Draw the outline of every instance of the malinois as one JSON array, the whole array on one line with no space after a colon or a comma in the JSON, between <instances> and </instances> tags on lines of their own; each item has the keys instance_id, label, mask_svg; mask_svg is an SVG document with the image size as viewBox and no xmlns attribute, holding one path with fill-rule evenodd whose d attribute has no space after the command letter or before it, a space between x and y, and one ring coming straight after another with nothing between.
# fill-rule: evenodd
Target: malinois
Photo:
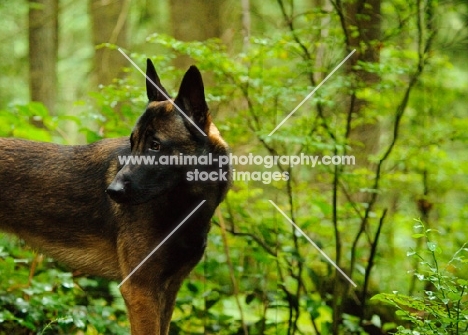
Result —
<instances>
[{"instance_id":1,"label":"malinois","mask_svg":"<svg viewBox=\"0 0 468 335\"><path fill-rule=\"evenodd\" d=\"M211 155L211 162L216 162L218 157L228 155L228 147L211 120L205 98L202 76L194 65L186 72L175 100L168 100L167 92L161 84L152 62L148 58L146 88L149 102L129 138L107 139L89 145L77 146L66 146L15 139L0 139L0 230L17 235L35 248L72 268L85 273L120 280L127 278L120 289L126 303L133 335L167 335L177 293L183 280L200 260L204 251L211 218L216 208L223 199L229 187L229 167L226 163L220 169L217 163L196 165L196 169L207 174L216 171L221 177L217 179L197 180L187 178L187 173L194 169L194 165L132 164L119 163L119 157L148 156L157 160L163 156L194 156ZM156 252L129 277L128 276L152 250L166 238L204 199L205 201Z\"/></svg>"}]
</instances>

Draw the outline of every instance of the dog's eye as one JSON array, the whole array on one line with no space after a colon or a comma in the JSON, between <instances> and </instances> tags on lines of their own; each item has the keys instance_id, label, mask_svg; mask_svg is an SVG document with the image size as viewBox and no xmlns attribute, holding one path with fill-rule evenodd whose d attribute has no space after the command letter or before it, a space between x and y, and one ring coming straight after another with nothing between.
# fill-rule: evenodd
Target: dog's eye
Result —
<instances>
[{"instance_id":1,"label":"dog's eye","mask_svg":"<svg viewBox=\"0 0 468 335\"><path fill-rule=\"evenodd\" d=\"M153 140L152 139L150 146L150 150L155 151L159 151L161 149L161 145L159 141Z\"/></svg>"}]
</instances>

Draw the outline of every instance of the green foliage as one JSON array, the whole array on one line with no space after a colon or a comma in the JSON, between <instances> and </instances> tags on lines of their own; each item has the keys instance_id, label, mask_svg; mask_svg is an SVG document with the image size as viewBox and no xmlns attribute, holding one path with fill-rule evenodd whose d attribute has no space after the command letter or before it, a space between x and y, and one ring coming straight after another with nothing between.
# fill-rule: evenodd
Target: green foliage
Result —
<instances>
[{"instance_id":1,"label":"green foliage","mask_svg":"<svg viewBox=\"0 0 468 335\"><path fill-rule=\"evenodd\" d=\"M466 243L456 252L448 262L443 261L442 253L444 247L432 239L432 235L438 232L432 229L426 229L420 220L414 228L422 232L412 235L416 239L424 239L425 249L420 252L412 251L408 252L408 256L416 258L420 264L420 269L414 275L419 280L422 287L421 295L409 296L396 291L392 293L381 293L374 296L373 300L380 301L391 305L397 309L396 314L409 326L399 326L396 334L408 334L415 335L419 334L438 335L444 334L451 335L465 334L468 330L468 280L466 276L468 263Z\"/></svg>"},{"instance_id":2,"label":"green foliage","mask_svg":"<svg viewBox=\"0 0 468 335\"><path fill-rule=\"evenodd\" d=\"M35 102L31 102L26 105L15 105L6 110L0 111L0 135L7 137L16 137L41 141L51 141L52 138L50 130L54 130L56 127L56 119L50 116L49 113L42 103ZM33 122L43 124L44 127L40 128L31 123Z\"/></svg>"},{"instance_id":3,"label":"green foliage","mask_svg":"<svg viewBox=\"0 0 468 335\"><path fill-rule=\"evenodd\" d=\"M379 62L360 62L352 69L345 64L272 135L268 135L320 82L346 55L345 40L337 13L317 6L313 8L300 1L291 1L293 32L277 25L266 22L279 22L278 8L270 3L259 11L272 16L256 24L267 27L267 35L254 34L241 52L217 39L200 42L183 42L163 34L153 34L144 41L134 41L135 50L158 50L157 55L126 51L142 69L148 56L152 59L166 89L174 98L184 70L175 68L172 61L178 56L189 56L203 73L208 101L213 119L235 154L284 155L310 155L359 154L364 144L348 136L348 124L353 129L367 125L379 125L379 150L365 159L373 163L357 166L271 166L235 166L236 171L289 172L290 180L265 183L261 181L236 181L219 214L214 217L205 259L193 272L179 293L173 321L174 334L243 334L243 322L251 334L332 334L334 322L339 324L336 334L365 334L369 325L387 331L394 327L393 316L378 303L384 302L397 307L407 327L398 329L399 334L454 334L466 332L466 303L463 248L456 252L467 240L465 225L468 209L465 201L468 190L466 91L468 87L466 62L456 63L440 42L424 56L425 68L412 90L398 129L398 138L391 154L381 167L380 184L375 189L376 165L393 139L395 114L419 62L416 5L400 0L382 1L382 39L371 43L379 45ZM115 284L92 278L75 277L49 260L40 265L29 283L29 267L35 256L19 243L2 238L0 257L0 334L43 333L123 334L128 332L123 305ZM107 137L128 136L146 102L143 76L129 65L126 76L90 94L52 116L39 103L19 104L12 98L20 84L10 85L9 75L0 80L8 105L2 100L0 115L0 135L63 143L92 142ZM62 63L63 83L87 93L84 77L88 72L91 49L69 47ZM354 292L334 269L269 203L270 198L359 284ZM407 218L422 216L429 222L437 220L440 237L434 237L425 227L417 238L425 243L425 252L416 245L414 254L407 258L404 251L413 244ZM425 287L422 295L396 293L377 295L369 306L362 294L366 275L370 274L368 296L376 292L403 291L410 281L404 276L396 276L403 270L416 271L418 283ZM72 35L81 41L86 22L77 17ZM348 114L353 95L364 104L362 113ZM379 79L370 84L355 73L367 73ZM9 57L0 67L20 68ZM69 2L68 20L72 14L79 2ZM444 266L440 260L454 252L454 258ZM18 9L12 5L0 4L14 14ZM368 198L377 194L377 202L370 207ZM382 218L383 226L380 238L375 234ZM24 54L24 42L18 40L20 56ZM351 27L351 36L360 35L356 27ZM410 261L416 257L420 263L418 268ZM376 244L377 252L371 257L370 250ZM43 127L32 126L31 121L42 123ZM5 24L15 26L14 20L8 19ZM438 19L453 24L442 16Z\"/></svg>"},{"instance_id":4,"label":"green foliage","mask_svg":"<svg viewBox=\"0 0 468 335\"><path fill-rule=\"evenodd\" d=\"M51 260L38 255L0 235L0 293L0 334L4 335L17 334L28 334L32 331L38 334L65 334L76 333L80 330L90 334L127 334L127 321L124 303L114 282L108 287L108 282L101 279L93 278L75 277L69 272L57 268L57 264Z\"/></svg>"}]
</instances>

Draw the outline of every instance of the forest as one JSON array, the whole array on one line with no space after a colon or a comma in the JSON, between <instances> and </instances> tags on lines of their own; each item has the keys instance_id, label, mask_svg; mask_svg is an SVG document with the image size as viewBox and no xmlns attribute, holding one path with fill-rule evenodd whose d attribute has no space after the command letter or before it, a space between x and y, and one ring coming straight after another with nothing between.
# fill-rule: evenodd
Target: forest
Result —
<instances>
[{"instance_id":1,"label":"forest","mask_svg":"<svg viewBox=\"0 0 468 335\"><path fill-rule=\"evenodd\" d=\"M0 2L0 42L0 136L71 145L92 143L105 138L128 137L147 103L144 77L125 55L144 71L150 57L168 93L176 97L182 76L192 64L202 72L208 106L214 123L238 160L234 165L234 183L214 215L204 258L183 282L172 318L170 334L279 335L404 334L468 334L468 230L463 224L468 222L468 0L168 0L20 0ZM0 335L65 334L129 334L129 322L117 282L77 273L11 235L0 232ZM259 164L243 164L241 157L258 157Z\"/></svg>"}]
</instances>

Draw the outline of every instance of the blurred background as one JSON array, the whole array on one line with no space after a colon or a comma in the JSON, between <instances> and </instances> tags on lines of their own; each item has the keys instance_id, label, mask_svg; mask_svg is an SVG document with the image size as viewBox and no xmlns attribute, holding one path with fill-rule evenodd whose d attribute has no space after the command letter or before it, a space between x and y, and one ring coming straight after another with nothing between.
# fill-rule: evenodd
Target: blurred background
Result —
<instances>
[{"instance_id":1,"label":"blurred background","mask_svg":"<svg viewBox=\"0 0 468 335\"><path fill-rule=\"evenodd\" d=\"M468 74L468 2L459 0L276 0L180 0L170 1L130 0L21 0L0 2L0 136L70 144L90 143L106 137L127 136L146 105L145 78L116 50L121 47L144 71L147 57L152 58L164 86L173 97L188 66L196 64L203 74L207 100L215 122L235 155L280 155L355 156L356 165L277 166L235 166L235 170L261 173L288 172L288 181L237 180L215 216L205 257L186 281L179 294L170 334L417 334L466 334L468 327L466 250L468 211L468 121L467 104ZM128 323L117 283L74 273L28 248L19 240L0 233L0 334L128 334ZM357 284L354 288L267 200L273 201ZM272 130L355 49L351 57L270 137Z\"/></svg>"}]
</instances>

